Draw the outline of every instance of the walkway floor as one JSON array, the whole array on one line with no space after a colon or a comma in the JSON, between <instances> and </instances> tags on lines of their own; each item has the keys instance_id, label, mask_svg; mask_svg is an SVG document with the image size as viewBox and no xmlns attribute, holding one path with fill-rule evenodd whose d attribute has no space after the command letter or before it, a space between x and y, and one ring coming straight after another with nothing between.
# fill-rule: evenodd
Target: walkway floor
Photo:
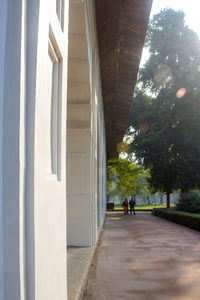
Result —
<instances>
[{"instance_id":1,"label":"walkway floor","mask_svg":"<svg viewBox=\"0 0 200 300\"><path fill-rule=\"evenodd\" d=\"M68 247L67 252L67 265L68 277L67 281L68 285L68 300L77 300L81 299L86 281L89 268L94 254L95 248L93 247Z\"/></svg>"},{"instance_id":2,"label":"walkway floor","mask_svg":"<svg viewBox=\"0 0 200 300\"><path fill-rule=\"evenodd\" d=\"M130 215L124 216L120 213L109 213L106 219L103 232L99 243L89 272L88 279L83 300L114 300L118 299L123 300L187 300L200 300L200 233L187 228L153 216L148 213L139 213L134 216Z\"/></svg>"}]
</instances>

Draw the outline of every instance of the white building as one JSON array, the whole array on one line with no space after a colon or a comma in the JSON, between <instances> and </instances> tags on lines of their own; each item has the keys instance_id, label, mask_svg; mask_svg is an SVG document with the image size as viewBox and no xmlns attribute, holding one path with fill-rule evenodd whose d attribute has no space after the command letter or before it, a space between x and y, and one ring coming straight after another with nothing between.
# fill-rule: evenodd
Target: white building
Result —
<instances>
[{"instance_id":1,"label":"white building","mask_svg":"<svg viewBox=\"0 0 200 300\"><path fill-rule=\"evenodd\" d=\"M0 300L67 300L66 246L94 246L98 238L98 232L104 220L106 195L106 146L108 157L116 154L116 145L122 139L127 120L151 4L151 0L33 0L0 0L0 142ZM98 30L98 42L97 40L96 21Z\"/></svg>"}]
</instances>

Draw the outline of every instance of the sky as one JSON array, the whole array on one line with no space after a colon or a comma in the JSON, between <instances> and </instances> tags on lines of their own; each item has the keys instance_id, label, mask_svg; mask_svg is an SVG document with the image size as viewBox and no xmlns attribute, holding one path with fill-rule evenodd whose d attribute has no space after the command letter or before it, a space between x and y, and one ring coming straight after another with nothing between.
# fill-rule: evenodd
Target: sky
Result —
<instances>
[{"instance_id":1,"label":"sky","mask_svg":"<svg viewBox=\"0 0 200 300\"><path fill-rule=\"evenodd\" d=\"M152 18L154 14L155 14L159 13L162 9L167 8L171 8L175 10L182 10L185 14L185 22L188 27L192 29L198 34L200 39L200 0L153 0L153 1L150 18ZM149 57L147 49L143 48L142 58L141 61L140 66L143 65L148 58ZM121 154L120 157L124 158L127 155Z\"/></svg>"},{"instance_id":2,"label":"sky","mask_svg":"<svg viewBox=\"0 0 200 300\"><path fill-rule=\"evenodd\" d=\"M200 38L200 1L198 0L153 0L153 1L150 18L155 14L160 12L162 9L167 8L171 8L175 10L182 10L185 14L185 21L189 28L193 29L199 36ZM147 49L144 49L143 52L142 57L141 64L144 64L145 61L148 57L148 53Z\"/></svg>"}]
</instances>

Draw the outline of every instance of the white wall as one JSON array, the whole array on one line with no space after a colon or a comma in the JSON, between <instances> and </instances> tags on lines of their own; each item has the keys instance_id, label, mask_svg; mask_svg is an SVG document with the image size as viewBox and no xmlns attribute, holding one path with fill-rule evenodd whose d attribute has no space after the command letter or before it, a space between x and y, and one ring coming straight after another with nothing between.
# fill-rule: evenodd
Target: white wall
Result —
<instances>
[{"instance_id":1,"label":"white wall","mask_svg":"<svg viewBox=\"0 0 200 300\"><path fill-rule=\"evenodd\" d=\"M68 1L60 1L65 3L65 8L64 17L65 23L63 29L57 16L56 9L56 0L52 1L40 1L38 36L36 80L35 114L34 173L34 231L35 261L35 299L40 300L44 299L53 300L57 299L64 300L67 298L66 234L66 119L67 71L68 37Z\"/></svg>"},{"instance_id":2,"label":"white wall","mask_svg":"<svg viewBox=\"0 0 200 300\"><path fill-rule=\"evenodd\" d=\"M0 31L1 35L0 62L0 148L0 197L0 300L25 300L56 299L63 300L67 299L66 232L66 108L67 78L68 2L65 6L65 24L63 33L56 14L56 1L36 1L6 0L0 2ZM54 181L47 179L41 169L48 153L43 150L43 134L45 129L49 137L48 127L42 127L43 120L47 115L45 101L49 100L43 94L48 74L45 63L48 56L49 23L51 24L55 38L59 40L62 59L63 84L59 92L63 99L61 117L62 121L61 138L62 142L60 147L62 168L59 180ZM40 27L37 23L41 20ZM48 114L50 124L51 118Z\"/></svg>"},{"instance_id":3,"label":"white wall","mask_svg":"<svg viewBox=\"0 0 200 300\"><path fill-rule=\"evenodd\" d=\"M35 155L34 151L35 137L35 101L36 93L35 89L36 85L36 70L38 34L39 10L40 0L36 0L34 1L28 1L23 9L22 44L22 56L21 67L22 71L21 86L21 99L20 122L20 192L20 212L21 216L20 229L20 252L21 262L20 266L21 280L21 295L22 299L26 299L27 295L29 300L35 300L35 245L34 212L34 202L35 198L34 189L34 163Z\"/></svg>"},{"instance_id":4,"label":"white wall","mask_svg":"<svg viewBox=\"0 0 200 300\"><path fill-rule=\"evenodd\" d=\"M66 234L66 119L67 71L68 31L68 2L65 0L65 8L64 17L65 23L63 29L57 16L56 7L56 1L40 1L40 6L38 32L36 93L35 102L35 123L34 164L34 234L35 256L35 300L43 299L54 300L56 299L63 300L67 298Z\"/></svg>"},{"instance_id":5,"label":"white wall","mask_svg":"<svg viewBox=\"0 0 200 300\"><path fill-rule=\"evenodd\" d=\"M100 73L95 17L94 1L83 1L71 1L69 19L69 59L68 100L68 121L67 144L67 216L67 235L68 245L77 246L90 246L95 245L98 237L98 226L101 226L105 215L105 199L104 195L105 189L105 153L105 142L104 121Z\"/></svg>"},{"instance_id":6,"label":"white wall","mask_svg":"<svg viewBox=\"0 0 200 300\"><path fill-rule=\"evenodd\" d=\"M95 14L95 1L85 0L85 9L86 27L88 46L88 52L90 71L91 93L91 104L92 108L91 123L91 130L93 143L93 147L92 151L93 155L93 176L92 174L93 182L93 197L95 200L95 211L96 235L96 240L98 237L98 227L102 226L105 215L106 207L106 146L105 133L104 112L102 94L100 66L98 45L97 36Z\"/></svg>"},{"instance_id":7,"label":"white wall","mask_svg":"<svg viewBox=\"0 0 200 300\"><path fill-rule=\"evenodd\" d=\"M99 169L99 176L98 181L99 179L99 186L98 184L99 189L98 194L99 192L98 211L98 215L99 213L98 220L98 226L101 227L103 223L106 210L106 154L105 135L104 117L103 110L103 106L99 111L99 137L98 135L99 141L98 145L99 147L99 155L98 159Z\"/></svg>"},{"instance_id":8,"label":"white wall","mask_svg":"<svg viewBox=\"0 0 200 300\"><path fill-rule=\"evenodd\" d=\"M65 1L65 28L63 33L60 29L59 22L55 13L55 1L38 1L5 0L0 2L0 31L1 35L0 62L0 148L0 204L0 300L7 300L44 300L66 299L66 198L66 115L67 73L68 1ZM105 139L99 70L96 77L91 76L99 67L98 56L97 41L92 41L93 34L90 30L94 25L94 6L89 12L90 2L73 1L82 6L77 15L72 21L78 33L74 38L81 39L81 32L84 27L84 35L81 44L81 50L71 43L73 55L84 55L87 63L83 62L81 57L78 63L79 69L73 61L69 66L71 77L83 75L84 79L79 78L72 83L68 96L71 100L69 111L73 117L70 121L68 136L68 163L71 174L68 195L70 199L68 229L72 232L68 235L77 239L71 244L82 245L94 245L98 235L98 225L102 224L105 212L104 195L105 188L104 179L99 184L101 192L97 189L99 175L105 178ZM61 132L60 159L61 163L61 172L57 177L46 169L49 163L50 146L50 111L49 92L47 86L48 68L47 64L49 35L50 29L49 24L51 24L52 40L62 60L63 82L60 91L62 95L62 102L61 123L58 127ZM87 23L92 16L93 23ZM78 211L79 217L73 219ZM98 148L98 139L101 144ZM93 49L96 57L94 60ZM99 213L99 222L97 217Z\"/></svg>"},{"instance_id":9,"label":"white wall","mask_svg":"<svg viewBox=\"0 0 200 300\"><path fill-rule=\"evenodd\" d=\"M4 202L3 210L4 226L4 299L27 299L35 299L34 286L34 224L33 220L34 210L33 204L34 196L33 172L34 150L34 122L35 112L34 108L35 100L35 85L36 71L35 73L38 29L38 11L39 1L31 1L25 5L25 1L7 1L8 5L8 11L6 39L6 47L4 83L4 107L3 114L4 118L3 129L4 138L3 143L3 180Z\"/></svg>"},{"instance_id":10,"label":"white wall","mask_svg":"<svg viewBox=\"0 0 200 300\"><path fill-rule=\"evenodd\" d=\"M67 161L67 230L67 234L68 240L66 244L76 246L93 246L92 234L93 222L92 224L93 208L91 194L90 187L91 189L90 174L90 166L91 162L90 151L91 136L89 130L82 131L78 130L72 130L68 129Z\"/></svg>"},{"instance_id":11,"label":"white wall","mask_svg":"<svg viewBox=\"0 0 200 300\"><path fill-rule=\"evenodd\" d=\"M3 220L4 240L3 244L4 248L4 300L15 299L20 299L20 265L19 242L20 238L19 225L20 220L19 207L19 154L20 148L19 144L20 110L20 80L21 58L21 29L22 1L7 1L7 21L5 62L4 85L3 132Z\"/></svg>"},{"instance_id":12,"label":"white wall","mask_svg":"<svg viewBox=\"0 0 200 300\"><path fill-rule=\"evenodd\" d=\"M0 300L4 300L3 285L3 200L2 179L3 181L2 174L2 155L3 133L3 109L4 87L4 68L5 52L6 36L6 32L7 10L7 1L5 0L4 1L0 1L0 34L1 38L0 49Z\"/></svg>"}]
</instances>

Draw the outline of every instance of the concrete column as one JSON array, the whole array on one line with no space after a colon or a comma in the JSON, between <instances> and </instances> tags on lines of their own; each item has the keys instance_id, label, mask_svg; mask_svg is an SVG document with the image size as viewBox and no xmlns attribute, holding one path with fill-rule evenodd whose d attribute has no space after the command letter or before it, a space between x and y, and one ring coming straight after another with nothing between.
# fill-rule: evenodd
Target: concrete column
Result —
<instances>
[{"instance_id":1,"label":"concrete column","mask_svg":"<svg viewBox=\"0 0 200 300\"><path fill-rule=\"evenodd\" d=\"M69 74L68 85L68 118L67 151L67 211L68 221L67 225L68 241L68 245L79 246L90 246L95 245L98 237L98 225L102 223L105 212L101 207L101 214L99 210L105 200L100 193L98 188L99 176L103 176L102 166L98 167L99 162L98 157L105 153L105 134L102 130L102 124L98 130L98 122L104 124L100 77L100 70L99 65L94 6L94 1L70 0L69 39L69 65L68 70ZM103 145L98 146L98 141L100 135ZM99 216L102 220L97 220Z\"/></svg>"},{"instance_id":2,"label":"concrete column","mask_svg":"<svg viewBox=\"0 0 200 300\"><path fill-rule=\"evenodd\" d=\"M23 32L24 36L24 68L24 81L21 85L21 90L23 90L24 105L21 109L20 116L21 114L20 121L21 148L20 159L21 177L20 188L23 195L21 195L21 208L20 213L22 217L21 228L21 235L20 244L21 242L20 256L25 258L24 265L21 264L21 274L24 278L24 292L23 289L23 283L21 278L21 293L24 298L28 297L29 300L35 300L35 244L34 221L35 210L34 209L34 163L35 155L34 157L35 137L34 138L35 130L35 101L36 93L35 89L36 85L37 48L38 36L39 6L40 5L39 0L27 1L24 13L24 23L25 27Z\"/></svg>"},{"instance_id":3,"label":"concrete column","mask_svg":"<svg viewBox=\"0 0 200 300\"><path fill-rule=\"evenodd\" d=\"M2 170L3 172L2 163L2 156L3 134L3 112L4 90L4 70L5 72L4 66L5 56L6 40L7 18L7 1L5 0L0 2L0 34L1 38L0 57L0 300L4 299L3 275L4 266L3 265L3 177Z\"/></svg>"},{"instance_id":4,"label":"concrete column","mask_svg":"<svg viewBox=\"0 0 200 300\"><path fill-rule=\"evenodd\" d=\"M79 246L93 246L92 233L92 226L93 228L92 219L93 213L92 209L93 207L92 202L93 200L91 196L91 158L90 156L91 140L90 130L72 130L68 129L67 163L67 221L68 219L67 228L68 245Z\"/></svg>"},{"instance_id":5,"label":"concrete column","mask_svg":"<svg viewBox=\"0 0 200 300\"><path fill-rule=\"evenodd\" d=\"M67 117L68 121L67 144L67 231L67 244L75 246L91 246L94 244L93 237L94 224L93 223L93 204L94 200L92 196L92 146L91 123L91 92L90 69L88 57L88 44L86 32L86 24L84 6L83 1L70 1L69 26L69 39L68 88L68 110Z\"/></svg>"},{"instance_id":6,"label":"concrete column","mask_svg":"<svg viewBox=\"0 0 200 300\"><path fill-rule=\"evenodd\" d=\"M4 230L3 243L4 269L3 278L4 276L4 300L14 299L19 300L20 298L20 261L19 246L20 234L19 229L20 225L19 204L19 155L20 147L19 143L20 121L20 89L21 55L21 37L22 15L22 1L18 0L16 1L7 1L6 48L5 46L4 68L4 91L3 124L3 145L2 152L3 160L2 164L3 176L3 232Z\"/></svg>"}]
</instances>

